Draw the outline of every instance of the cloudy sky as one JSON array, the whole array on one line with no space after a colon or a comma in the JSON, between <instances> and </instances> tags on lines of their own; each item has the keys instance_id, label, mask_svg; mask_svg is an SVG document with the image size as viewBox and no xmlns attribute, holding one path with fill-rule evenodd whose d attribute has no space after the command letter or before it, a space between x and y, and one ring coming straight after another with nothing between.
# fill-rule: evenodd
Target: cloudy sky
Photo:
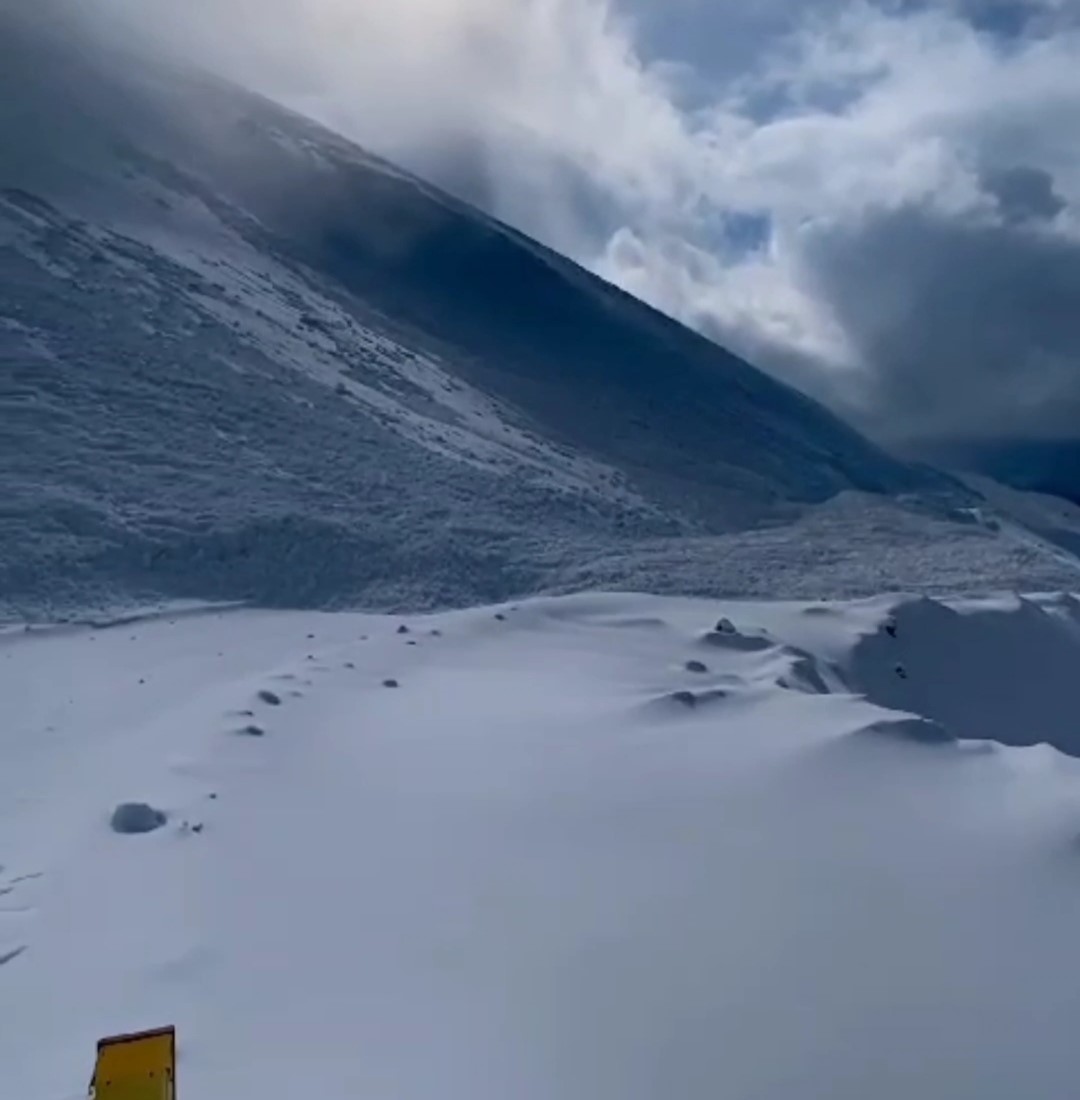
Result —
<instances>
[{"instance_id":1,"label":"cloudy sky","mask_svg":"<svg viewBox=\"0 0 1080 1100\"><path fill-rule=\"evenodd\" d=\"M154 33L462 194L757 363L834 404L876 435L901 441L946 436L1080 437L1080 0L393 0L87 0L151 20Z\"/></svg>"}]
</instances>

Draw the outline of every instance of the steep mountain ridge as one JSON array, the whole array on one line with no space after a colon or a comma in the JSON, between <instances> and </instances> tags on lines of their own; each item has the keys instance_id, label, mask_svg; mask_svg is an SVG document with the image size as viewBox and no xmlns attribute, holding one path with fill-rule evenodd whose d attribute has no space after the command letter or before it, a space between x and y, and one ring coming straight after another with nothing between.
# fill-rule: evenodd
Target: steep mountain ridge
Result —
<instances>
[{"instance_id":1,"label":"steep mountain ridge","mask_svg":"<svg viewBox=\"0 0 1080 1100\"><path fill-rule=\"evenodd\" d=\"M1076 572L1047 551L956 520L975 496L943 475L893 459L811 401L542 247L304 119L212 77L145 60L54 19L47 33L10 5L0 15L0 344L4 437L0 442L0 603L24 616L96 602L195 597L310 605L359 601L378 606L430 606L565 589L587 576L618 587L677 585L679 591L737 591L863 591L834 547L804 548L798 529L821 503L871 493L872 509L917 518L920 534L906 556L884 532L890 565L873 575L878 586L909 586L948 574L958 544L974 565L962 573L977 583L1008 583L1018 575L1059 583ZM742 532L779 532L781 590L755 573L757 550ZM652 578L658 563L675 559L678 576Z\"/></svg>"}]
</instances>

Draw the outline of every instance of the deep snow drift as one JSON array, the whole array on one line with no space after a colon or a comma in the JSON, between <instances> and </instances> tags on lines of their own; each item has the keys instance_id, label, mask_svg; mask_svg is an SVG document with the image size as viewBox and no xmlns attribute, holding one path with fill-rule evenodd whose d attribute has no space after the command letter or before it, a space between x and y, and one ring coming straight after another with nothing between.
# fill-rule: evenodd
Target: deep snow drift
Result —
<instances>
[{"instance_id":1,"label":"deep snow drift","mask_svg":"<svg viewBox=\"0 0 1080 1100\"><path fill-rule=\"evenodd\" d=\"M1076 930L1080 916L1080 763L1045 746L1012 749L989 743L1065 736L1080 693L1066 669L1080 667L1080 604L1068 597L952 603L755 604L594 595L409 619L245 610L9 634L0 643L0 1095L43 1100L80 1095L101 1033L175 1022L182 1094L201 1100L358 1096L651 1100L659 1096L908 1100L911 1096L1068 1100L1080 1078ZM146 803L168 822L143 836L112 832L109 817L120 802Z\"/></svg>"},{"instance_id":2,"label":"deep snow drift","mask_svg":"<svg viewBox=\"0 0 1080 1100\"><path fill-rule=\"evenodd\" d=\"M944 477L891 459L809 400L529 241L292 114L215 80L136 60L122 49L64 29L76 5L49 0L42 4L0 3L0 516L0 615L45 618L87 605L137 604L160 598L247 599L265 604L436 607L591 586L722 594L869 594L883 589L1058 588L1077 584L1077 561L1007 523L971 521L978 495Z\"/></svg>"}]
</instances>

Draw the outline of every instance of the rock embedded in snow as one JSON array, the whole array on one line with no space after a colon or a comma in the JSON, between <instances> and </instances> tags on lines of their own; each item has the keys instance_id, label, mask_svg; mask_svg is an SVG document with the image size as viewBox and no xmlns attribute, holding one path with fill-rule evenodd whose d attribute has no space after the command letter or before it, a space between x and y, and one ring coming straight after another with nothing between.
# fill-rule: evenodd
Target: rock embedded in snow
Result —
<instances>
[{"instance_id":1,"label":"rock embedded in snow","mask_svg":"<svg viewBox=\"0 0 1080 1100\"><path fill-rule=\"evenodd\" d=\"M662 702L670 704L676 704L681 708L696 710L727 699L729 693L721 688L707 690L695 691L683 689L672 692L662 698Z\"/></svg>"},{"instance_id":2,"label":"rock embedded in snow","mask_svg":"<svg viewBox=\"0 0 1080 1100\"><path fill-rule=\"evenodd\" d=\"M388 678L383 681L383 686L386 688L398 688L400 685L397 680L392 678Z\"/></svg>"},{"instance_id":3,"label":"rock embedded in snow","mask_svg":"<svg viewBox=\"0 0 1080 1100\"><path fill-rule=\"evenodd\" d=\"M702 662L697 660L691 660L686 662L685 667L686 671L698 674L708 673L708 666Z\"/></svg>"},{"instance_id":4,"label":"rock embedded in snow","mask_svg":"<svg viewBox=\"0 0 1080 1100\"><path fill-rule=\"evenodd\" d=\"M670 697L672 701L689 708L694 708L697 704L697 698L692 691L683 690L672 693Z\"/></svg>"},{"instance_id":5,"label":"rock embedded in snow","mask_svg":"<svg viewBox=\"0 0 1080 1100\"><path fill-rule=\"evenodd\" d=\"M258 699L262 702L268 705L275 706L281 705L281 699L275 692L263 689L258 694Z\"/></svg>"},{"instance_id":6,"label":"rock embedded in snow","mask_svg":"<svg viewBox=\"0 0 1080 1100\"><path fill-rule=\"evenodd\" d=\"M119 834L129 835L149 833L158 829L167 823L167 814L145 803L120 803L113 812L110 823L113 831Z\"/></svg>"},{"instance_id":7,"label":"rock embedded in snow","mask_svg":"<svg viewBox=\"0 0 1080 1100\"><path fill-rule=\"evenodd\" d=\"M701 641L706 645L735 652L758 652L772 648L774 644L770 639L761 635L745 634L732 630L718 631L703 634Z\"/></svg>"}]
</instances>

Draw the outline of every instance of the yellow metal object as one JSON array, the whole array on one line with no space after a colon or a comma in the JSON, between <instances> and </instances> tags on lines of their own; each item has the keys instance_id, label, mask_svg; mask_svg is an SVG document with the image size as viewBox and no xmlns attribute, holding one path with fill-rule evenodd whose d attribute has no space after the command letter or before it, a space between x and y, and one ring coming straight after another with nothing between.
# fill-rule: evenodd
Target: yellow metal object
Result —
<instances>
[{"instance_id":1,"label":"yellow metal object","mask_svg":"<svg viewBox=\"0 0 1080 1100\"><path fill-rule=\"evenodd\" d=\"M175 1029L170 1027L139 1033L109 1037L99 1041L95 1068L91 1086L92 1100L175 1100Z\"/></svg>"}]
</instances>

